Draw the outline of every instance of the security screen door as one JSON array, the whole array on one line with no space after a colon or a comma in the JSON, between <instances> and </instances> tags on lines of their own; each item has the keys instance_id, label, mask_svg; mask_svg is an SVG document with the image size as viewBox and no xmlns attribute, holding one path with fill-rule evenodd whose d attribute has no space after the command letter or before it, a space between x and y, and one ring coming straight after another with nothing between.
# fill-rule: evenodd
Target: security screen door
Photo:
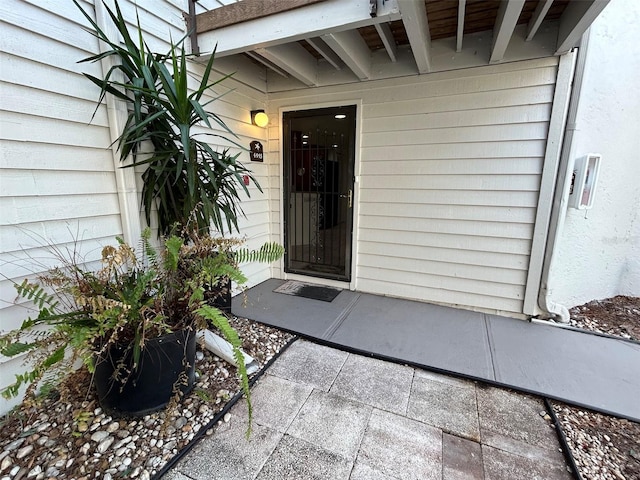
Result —
<instances>
[{"instance_id":1,"label":"security screen door","mask_svg":"<svg viewBox=\"0 0 640 480\"><path fill-rule=\"evenodd\" d=\"M285 272L344 281L351 281L351 259L352 241L356 106L348 106L287 112L283 118L284 160L284 211L286 253L285 260Z\"/></svg>"}]
</instances>

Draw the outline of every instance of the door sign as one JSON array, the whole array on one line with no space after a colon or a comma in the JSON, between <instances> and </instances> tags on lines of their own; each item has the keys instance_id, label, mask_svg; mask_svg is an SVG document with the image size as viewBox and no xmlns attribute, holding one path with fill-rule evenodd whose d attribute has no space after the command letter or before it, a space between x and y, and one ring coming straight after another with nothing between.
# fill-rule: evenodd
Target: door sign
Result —
<instances>
[{"instance_id":1,"label":"door sign","mask_svg":"<svg viewBox=\"0 0 640 480\"><path fill-rule=\"evenodd\" d=\"M253 161L259 162L263 162L263 157L264 157L262 144L258 141L252 141L250 144L250 160Z\"/></svg>"}]
</instances>

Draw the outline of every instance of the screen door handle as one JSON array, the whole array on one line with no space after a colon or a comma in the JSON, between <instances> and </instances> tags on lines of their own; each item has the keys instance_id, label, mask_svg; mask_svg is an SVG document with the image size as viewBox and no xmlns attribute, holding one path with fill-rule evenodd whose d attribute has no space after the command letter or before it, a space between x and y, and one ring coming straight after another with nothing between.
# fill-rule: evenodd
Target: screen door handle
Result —
<instances>
[{"instance_id":1,"label":"screen door handle","mask_svg":"<svg viewBox=\"0 0 640 480\"><path fill-rule=\"evenodd\" d=\"M347 198L348 200L348 208L352 208L353 198L353 190L349 189L348 194L340 194L340 198Z\"/></svg>"}]
</instances>

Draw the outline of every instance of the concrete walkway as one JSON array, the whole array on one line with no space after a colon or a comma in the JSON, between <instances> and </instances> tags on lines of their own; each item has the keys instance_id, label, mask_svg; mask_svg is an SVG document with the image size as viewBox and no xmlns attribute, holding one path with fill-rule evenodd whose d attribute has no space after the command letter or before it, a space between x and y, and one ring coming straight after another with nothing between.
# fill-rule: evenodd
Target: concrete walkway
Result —
<instances>
[{"instance_id":1,"label":"concrete walkway","mask_svg":"<svg viewBox=\"0 0 640 480\"><path fill-rule=\"evenodd\" d=\"M538 398L393 363L348 353L299 339L285 351L253 388L254 422L253 433L249 441L244 436L247 424L246 406L240 402L231 411L231 421L221 424L212 436L206 437L163 478L171 480L321 480L401 480L408 479L479 480L484 479L571 480L554 429L544 417L544 406Z\"/></svg>"},{"instance_id":2,"label":"concrete walkway","mask_svg":"<svg viewBox=\"0 0 640 480\"><path fill-rule=\"evenodd\" d=\"M640 422L640 380L640 344L529 322L464 310L343 290L331 303L273 292L284 281L272 279L248 290L245 302L234 302L233 313L297 333L331 345L440 371L507 386Z\"/></svg>"}]
</instances>

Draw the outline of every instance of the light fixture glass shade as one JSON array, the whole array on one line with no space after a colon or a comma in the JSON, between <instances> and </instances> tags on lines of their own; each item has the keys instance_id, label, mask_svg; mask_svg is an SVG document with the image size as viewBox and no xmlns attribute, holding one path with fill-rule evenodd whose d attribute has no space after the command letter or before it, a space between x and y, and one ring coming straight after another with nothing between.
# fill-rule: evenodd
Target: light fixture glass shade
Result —
<instances>
[{"instance_id":1,"label":"light fixture glass shade","mask_svg":"<svg viewBox=\"0 0 640 480\"><path fill-rule=\"evenodd\" d=\"M252 123L257 126L265 128L268 125L269 119L266 113L262 110L255 110L257 111L252 111L251 114Z\"/></svg>"}]
</instances>

